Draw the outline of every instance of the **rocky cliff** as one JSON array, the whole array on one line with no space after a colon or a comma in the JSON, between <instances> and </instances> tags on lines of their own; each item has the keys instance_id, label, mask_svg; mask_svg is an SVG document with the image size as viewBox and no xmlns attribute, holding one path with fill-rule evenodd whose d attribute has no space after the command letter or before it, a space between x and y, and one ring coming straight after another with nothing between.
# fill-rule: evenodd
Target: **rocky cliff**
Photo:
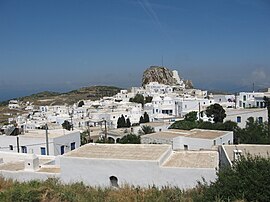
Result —
<instances>
[{"instance_id":1,"label":"rocky cliff","mask_svg":"<svg viewBox=\"0 0 270 202\"><path fill-rule=\"evenodd\" d=\"M174 72L169 69L165 67L154 66L150 66L150 68L146 69L143 74L142 83L143 86L151 82L156 82L168 85L175 86L181 85L184 83L186 88L193 88L193 85L191 81L189 80L184 81L186 80L179 79L178 72L176 76L176 72L178 71L174 71Z\"/></svg>"}]
</instances>

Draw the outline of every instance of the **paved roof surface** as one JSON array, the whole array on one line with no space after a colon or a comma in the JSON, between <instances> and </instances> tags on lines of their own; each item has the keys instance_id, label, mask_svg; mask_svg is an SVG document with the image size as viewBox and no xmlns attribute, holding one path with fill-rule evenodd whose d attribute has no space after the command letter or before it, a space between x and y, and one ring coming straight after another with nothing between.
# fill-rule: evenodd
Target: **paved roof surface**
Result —
<instances>
[{"instance_id":1,"label":"paved roof surface","mask_svg":"<svg viewBox=\"0 0 270 202\"><path fill-rule=\"evenodd\" d=\"M195 129L191 130L187 130L169 129L171 130L166 130L168 131L154 133L143 136L141 137L149 137L158 138L173 139L173 138L182 136L183 137L195 138L208 139L214 139L225 135L230 131L223 131L211 130Z\"/></svg>"},{"instance_id":2,"label":"paved roof surface","mask_svg":"<svg viewBox=\"0 0 270 202\"><path fill-rule=\"evenodd\" d=\"M20 161L5 163L0 164L0 170L16 171L23 170L24 170L25 167L24 162L25 161L21 160Z\"/></svg>"},{"instance_id":3,"label":"paved roof surface","mask_svg":"<svg viewBox=\"0 0 270 202\"><path fill-rule=\"evenodd\" d=\"M169 150L170 150L172 146L163 144L163 145L140 144L87 144L77 149L67 153L63 156L72 157L92 158L105 159L115 159L138 160L156 160L160 159L161 156Z\"/></svg>"},{"instance_id":4,"label":"paved roof surface","mask_svg":"<svg viewBox=\"0 0 270 202\"><path fill-rule=\"evenodd\" d=\"M259 145L245 144L241 144L239 145L223 145L223 146L225 149L230 160L233 161L234 159L234 150L240 150L242 151L242 155L246 156L248 154L256 156L269 157L270 157L270 145Z\"/></svg>"},{"instance_id":5,"label":"paved roof surface","mask_svg":"<svg viewBox=\"0 0 270 202\"><path fill-rule=\"evenodd\" d=\"M194 168L214 168L218 166L218 152L216 151L173 151L172 156L171 154L167 161L166 160L162 166L167 167L175 167Z\"/></svg>"},{"instance_id":6,"label":"paved roof surface","mask_svg":"<svg viewBox=\"0 0 270 202\"><path fill-rule=\"evenodd\" d=\"M56 129L54 130L48 130L48 137L51 138L55 138L59 137L76 132L74 129L74 131L70 131L63 129ZM46 136L46 131L44 130L27 130L29 131L20 136L25 137L34 138L32 137L39 138L45 138Z\"/></svg>"}]
</instances>

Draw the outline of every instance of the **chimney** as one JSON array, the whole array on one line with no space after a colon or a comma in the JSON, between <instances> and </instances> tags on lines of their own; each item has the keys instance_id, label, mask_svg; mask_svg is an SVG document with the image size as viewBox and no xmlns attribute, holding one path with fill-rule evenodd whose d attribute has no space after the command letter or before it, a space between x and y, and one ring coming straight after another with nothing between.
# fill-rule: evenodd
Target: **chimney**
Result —
<instances>
[{"instance_id":1,"label":"chimney","mask_svg":"<svg viewBox=\"0 0 270 202\"><path fill-rule=\"evenodd\" d=\"M38 169L39 167L39 158L34 154L29 154L31 155L27 155L27 157L25 159L25 170L28 171L34 171Z\"/></svg>"},{"instance_id":2,"label":"chimney","mask_svg":"<svg viewBox=\"0 0 270 202\"><path fill-rule=\"evenodd\" d=\"M239 149L233 151L234 156L233 157L233 161L235 161L239 160L240 156L241 158L242 150L237 150Z\"/></svg>"}]
</instances>

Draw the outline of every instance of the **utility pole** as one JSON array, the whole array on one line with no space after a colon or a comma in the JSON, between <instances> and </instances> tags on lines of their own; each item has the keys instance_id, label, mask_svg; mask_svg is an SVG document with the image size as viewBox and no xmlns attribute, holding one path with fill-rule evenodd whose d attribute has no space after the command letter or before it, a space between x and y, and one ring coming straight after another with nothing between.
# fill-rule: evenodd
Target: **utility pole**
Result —
<instances>
[{"instance_id":1,"label":"utility pole","mask_svg":"<svg viewBox=\"0 0 270 202\"><path fill-rule=\"evenodd\" d=\"M162 56L162 68L163 66L163 54Z\"/></svg>"},{"instance_id":2,"label":"utility pole","mask_svg":"<svg viewBox=\"0 0 270 202\"><path fill-rule=\"evenodd\" d=\"M264 95L265 107L267 108L268 114L268 136L270 142L270 98L265 96Z\"/></svg>"},{"instance_id":3,"label":"utility pole","mask_svg":"<svg viewBox=\"0 0 270 202\"><path fill-rule=\"evenodd\" d=\"M74 114L73 108L70 113L69 111L69 113L71 120L71 129L73 132L73 112Z\"/></svg>"},{"instance_id":4,"label":"utility pole","mask_svg":"<svg viewBox=\"0 0 270 202\"><path fill-rule=\"evenodd\" d=\"M237 102L237 93L235 93L235 108L236 110Z\"/></svg>"},{"instance_id":5,"label":"utility pole","mask_svg":"<svg viewBox=\"0 0 270 202\"><path fill-rule=\"evenodd\" d=\"M105 144L107 141L107 124L106 120L104 120L105 126Z\"/></svg>"},{"instance_id":6,"label":"utility pole","mask_svg":"<svg viewBox=\"0 0 270 202\"><path fill-rule=\"evenodd\" d=\"M48 126L49 125L45 124L46 136L46 145L47 155L49 155L49 149L48 136Z\"/></svg>"},{"instance_id":7,"label":"utility pole","mask_svg":"<svg viewBox=\"0 0 270 202\"><path fill-rule=\"evenodd\" d=\"M17 152L20 153L20 149L19 146L20 148L19 143L19 136L17 134Z\"/></svg>"},{"instance_id":8,"label":"utility pole","mask_svg":"<svg viewBox=\"0 0 270 202\"><path fill-rule=\"evenodd\" d=\"M253 94L255 91L255 86L253 81Z\"/></svg>"},{"instance_id":9,"label":"utility pole","mask_svg":"<svg viewBox=\"0 0 270 202\"><path fill-rule=\"evenodd\" d=\"M90 130L89 121L87 123L88 129L87 133L88 131L89 141L88 143L92 142L91 141L90 131L91 132Z\"/></svg>"},{"instance_id":10,"label":"utility pole","mask_svg":"<svg viewBox=\"0 0 270 202\"><path fill-rule=\"evenodd\" d=\"M199 101L199 122L201 118L201 106Z\"/></svg>"}]
</instances>

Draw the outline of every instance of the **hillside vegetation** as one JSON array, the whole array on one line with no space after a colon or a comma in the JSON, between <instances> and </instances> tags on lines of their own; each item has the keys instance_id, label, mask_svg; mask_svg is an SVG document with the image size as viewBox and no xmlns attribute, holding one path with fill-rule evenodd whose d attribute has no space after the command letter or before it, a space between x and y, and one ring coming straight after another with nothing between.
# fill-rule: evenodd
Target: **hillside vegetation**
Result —
<instances>
[{"instance_id":1,"label":"hillside vegetation","mask_svg":"<svg viewBox=\"0 0 270 202\"><path fill-rule=\"evenodd\" d=\"M82 100L88 99L89 100L97 100L105 96L112 96L120 92L121 88L110 86L92 86L88 87L84 87L77 90L69 91L71 92L62 93L46 91L38 93L23 97L18 98L18 100L22 101L27 102L27 101L32 102L36 105L61 105L66 104L70 105ZM9 103L5 102L1 103L6 105Z\"/></svg>"}]
</instances>

